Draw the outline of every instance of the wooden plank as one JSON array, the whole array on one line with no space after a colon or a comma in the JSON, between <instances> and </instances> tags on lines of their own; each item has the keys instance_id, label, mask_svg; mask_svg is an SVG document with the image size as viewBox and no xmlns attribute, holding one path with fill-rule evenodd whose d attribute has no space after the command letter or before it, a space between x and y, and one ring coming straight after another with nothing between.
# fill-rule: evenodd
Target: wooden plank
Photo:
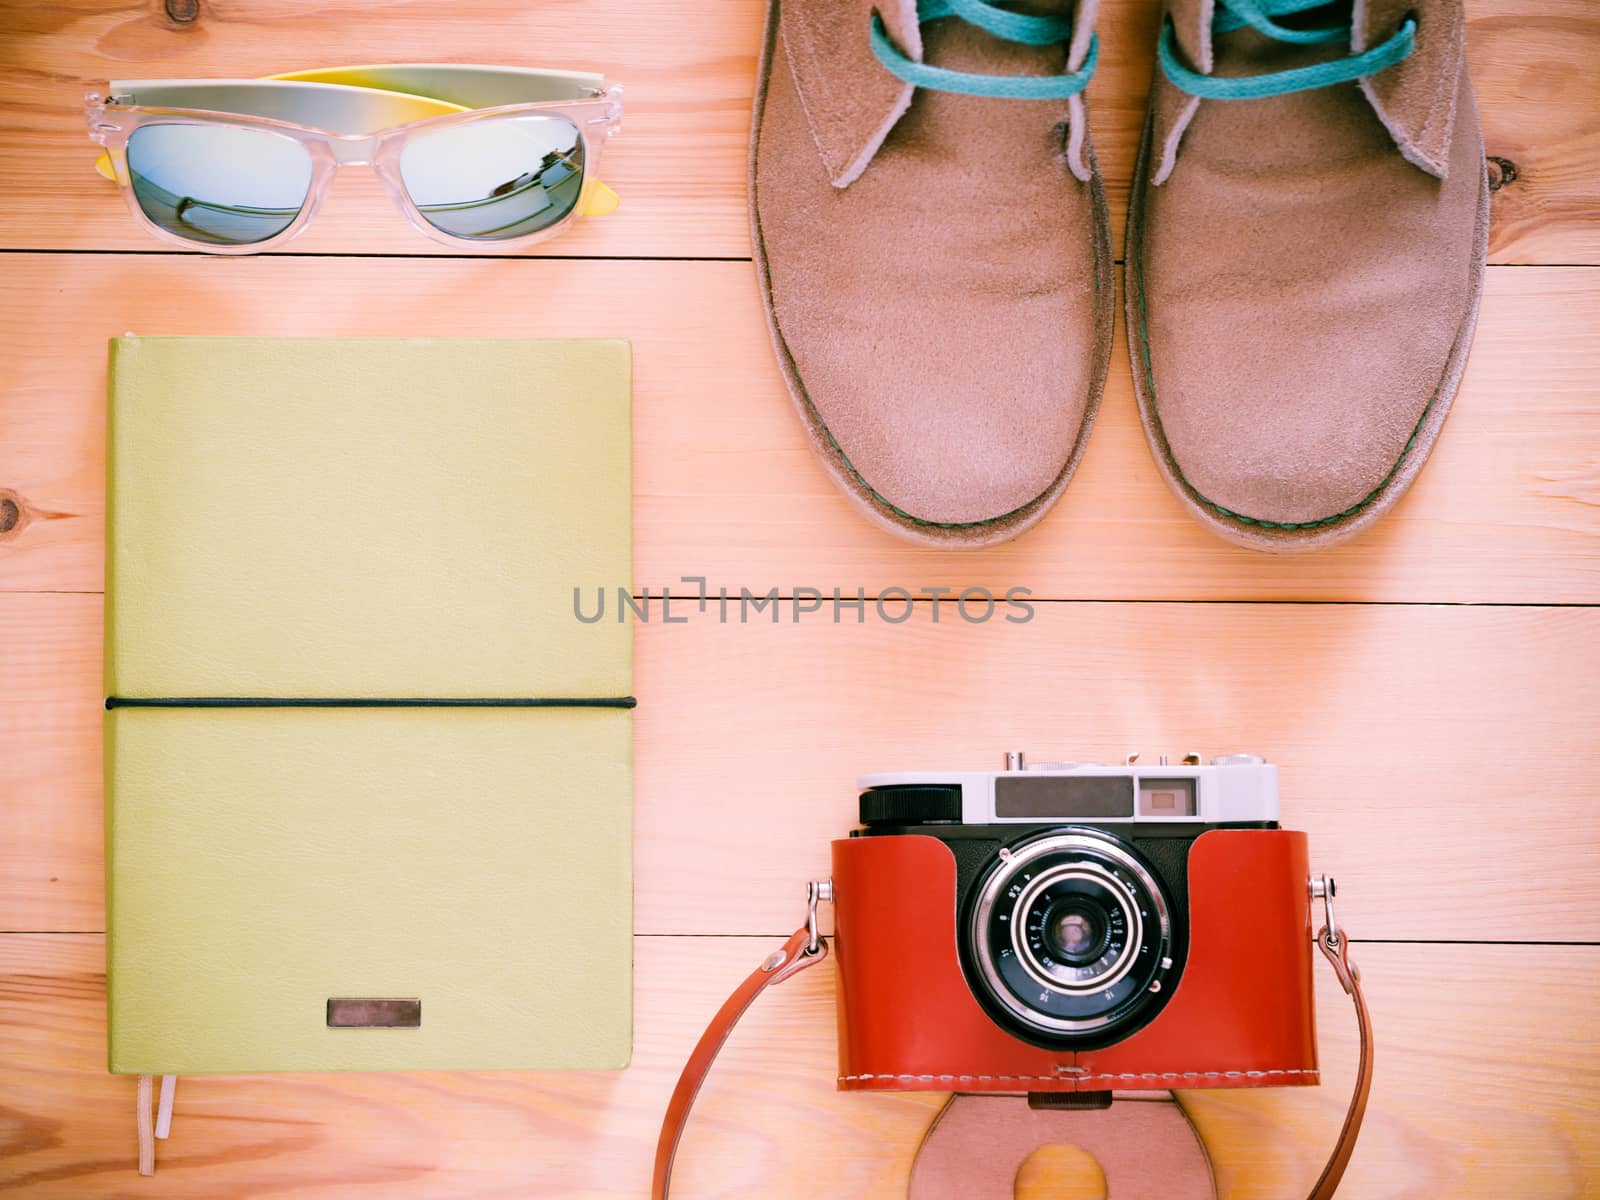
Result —
<instances>
[{"instance_id":1,"label":"wooden plank","mask_svg":"<svg viewBox=\"0 0 1600 1200\"><path fill-rule=\"evenodd\" d=\"M1491 262L1600 263L1600 75L1590 67L1600 55L1600 10L1588 0L1516 0L1509 4L1468 0L1468 56L1494 179L1502 184L1491 197Z\"/></svg>"},{"instance_id":2,"label":"wooden plank","mask_svg":"<svg viewBox=\"0 0 1600 1200\"><path fill-rule=\"evenodd\" d=\"M1339 878L1341 913L1359 937L1600 941L1600 815L1594 803L1593 733L1600 720L1600 610L1328 605L1040 604L1032 622L967 624L946 606L936 626L926 610L907 623L832 624L828 611L797 624L690 623L640 626L636 644L637 727L636 894L642 932L785 932L793 927L805 879L827 877L828 843L856 826L858 776L873 771L999 768L1005 750L1024 749L1036 759L1101 761L1252 750L1280 765L1283 824L1309 832L1314 866Z\"/></svg>"},{"instance_id":3,"label":"wooden plank","mask_svg":"<svg viewBox=\"0 0 1600 1200\"><path fill-rule=\"evenodd\" d=\"M458 1074L207 1077L180 1081L171 1140L159 1144L156 1181L135 1177L133 1080L104 1075L101 938L7 936L0 941L0 1189L42 1199L124 1196L156 1188L163 1197L257 1196L288 1190L305 1197L545 1197L584 1200L645 1195L658 1120L678 1069L711 1011L768 946L749 939L637 939L638 1009L634 1066L619 1075ZM1600 962L1596 947L1356 946L1381 1047L1371 1107L1343 1192L1370 1200L1556 1199L1582 1195L1600 1170L1600 1128L1593 1119L1600 1074L1600 1044L1592 1035L1590 981ZM942 1096L840 1094L833 1089L832 962L770 993L754 1008L709 1083L680 1155L674 1198L815 1197L854 1200L902 1195L914 1149ZM1306 1192L1336 1131L1354 1066L1348 1005L1325 970L1319 982L1324 1087L1191 1095L1188 1102L1217 1168L1221 1200L1263 1200ZM1059 1197L1047 1171L1035 1171L1027 1195Z\"/></svg>"},{"instance_id":4,"label":"wooden plank","mask_svg":"<svg viewBox=\"0 0 1600 1200\"><path fill-rule=\"evenodd\" d=\"M101 738L101 597L93 595L12 596L0 596L0 930L98 931L104 929L103 838Z\"/></svg>"},{"instance_id":5,"label":"wooden plank","mask_svg":"<svg viewBox=\"0 0 1600 1200\"><path fill-rule=\"evenodd\" d=\"M1039 604L1032 622L968 624L947 603L936 626L927 605L904 625L821 612L770 624L771 608L746 624L683 612L639 626L636 655L636 903L642 933L776 934L794 927L806 880L827 874L829 842L855 826L855 778L872 770L996 767L1008 747L1044 760L1254 750L1282 765L1283 822L1310 832L1315 867L1340 878L1340 910L1353 931L1370 938L1600 941L1600 815L1593 802L1593 731L1600 716L1600 610L1448 606ZM97 930L101 925L98 647L99 597L0 594L0 716L9 728L0 762L0 930Z\"/></svg>"},{"instance_id":6,"label":"wooden plank","mask_svg":"<svg viewBox=\"0 0 1600 1200\"><path fill-rule=\"evenodd\" d=\"M316 63L436 60L502 62L604 71L627 87L627 135L607 151L606 174L625 198L615 216L538 248L538 253L738 257L749 253L744 184L748 125L763 15L758 0L640 5L622 1L509 6L477 0L432 9L402 0L364 0L331 10L307 0L199 5L193 22L175 24L156 0L130 7L115 0L89 0L65 7L2 0L0 62L10 89L0 116L0 179L37 181L12 194L0 217L0 247L153 249L158 245L133 225L111 186L94 174L80 116L83 93L112 77L254 76ZM1471 0L1468 45L1490 154L1511 165L1508 184L1495 195L1491 255L1499 263L1600 262L1600 86L1590 66L1600 52L1600 16L1586 0ZM1157 5L1131 0L1106 0L1100 14L1101 64L1090 90L1092 127L1120 241L1129 179L1144 114L1159 18ZM442 248L411 233L374 185L347 178L315 227L294 245L296 251L435 254Z\"/></svg>"},{"instance_id":7,"label":"wooden plank","mask_svg":"<svg viewBox=\"0 0 1600 1200\"><path fill-rule=\"evenodd\" d=\"M96 590L102 586L104 338L116 332L290 335L628 335L635 342L637 584L659 591L688 575L706 575L714 587L856 589L1023 586L1050 598L1297 599L1583 603L1600 597L1600 273L1582 268L1492 269L1477 341L1456 410L1417 486L1382 523L1347 545L1310 556L1270 556L1229 547L1192 522L1158 477L1137 418L1125 354L1116 350L1103 408L1079 474L1057 511L1026 537L979 554L912 548L866 524L842 498L814 460L778 374L747 264L283 259L225 260L156 256L15 255L0 289L0 335L11 361L0 373L0 488L11 489L27 520L0 534L0 589Z\"/></svg>"}]
</instances>

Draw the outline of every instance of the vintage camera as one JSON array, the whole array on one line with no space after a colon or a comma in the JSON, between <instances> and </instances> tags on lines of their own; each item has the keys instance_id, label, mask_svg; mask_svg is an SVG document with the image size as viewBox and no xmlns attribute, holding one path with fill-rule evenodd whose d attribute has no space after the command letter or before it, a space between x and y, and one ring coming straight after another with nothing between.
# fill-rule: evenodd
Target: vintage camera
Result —
<instances>
[{"instance_id":1,"label":"vintage camera","mask_svg":"<svg viewBox=\"0 0 1600 1200\"><path fill-rule=\"evenodd\" d=\"M839 972L840 1085L847 1088L1035 1092L1316 1083L1310 880L1304 834L1278 829L1277 768L1254 755L1186 756L1177 764L1028 763L1013 753L1002 771L878 774L861 780L860 830L834 844L833 890Z\"/></svg>"}]
</instances>

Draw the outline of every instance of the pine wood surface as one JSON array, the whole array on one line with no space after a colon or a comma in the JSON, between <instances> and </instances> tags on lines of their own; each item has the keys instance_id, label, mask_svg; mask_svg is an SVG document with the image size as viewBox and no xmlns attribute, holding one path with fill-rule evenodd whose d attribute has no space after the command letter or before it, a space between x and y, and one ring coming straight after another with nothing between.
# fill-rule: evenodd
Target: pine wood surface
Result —
<instances>
[{"instance_id":1,"label":"pine wood surface","mask_svg":"<svg viewBox=\"0 0 1600 1200\"><path fill-rule=\"evenodd\" d=\"M93 934L0 938L0 1130L5 1130L0 1191L48 1199L93 1196L231 1197L560 1197L564 1200L634 1200L645 1195L659 1114L704 1018L768 950L762 939L638 937L635 951L640 996L634 1064L622 1076L506 1074L324 1075L185 1078L179 1082L172 1138L160 1146L155 1180L134 1175L133 1079L103 1073L103 938ZM1351 952L1361 966L1381 1038L1368 1122L1342 1194L1367 1200L1554 1199L1592 1195L1600 1154L1594 1135L1594 1090L1600 1083L1600 1043L1570 1017L1588 1003L1600 948L1357 944ZM674 1200L872 1200L903 1194L911 1155L942 1096L841 1094L833 1090L832 965L827 962L763 997L730 1043L683 1143ZM1280 1200L1306 1193L1340 1120L1354 1068L1353 1020L1331 972L1319 967L1322 1087L1188 1095L1188 1103L1217 1167L1220 1200ZM1093 1197L1093 1191L1035 1179L1029 1200Z\"/></svg>"},{"instance_id":2,"label":"pine wood surface","mask_svg":"<svg viewBox=\"0 0 1600 1200\"><path fill-rule=\"evenodd\" d=\"M675 603L665 624L658 604L636 635L636 929L649 934L787 935L802 906L804 881L827 874L829 842L854 826L856 775L932 764L985 766L1011 745L1048 757L1119 761L1124 754L1255 749L1282 766L1284 822L1310 834L1314 866L1339 876L1341 917L1365 938L1600 942L1600 816L1594 798L1594 715L1600 711L1600 611L1592 607L1046 603L1027 624L969 624L946 604L936 625L929 604L904 624L833 622L827 610L792 622L793 603L740 624ZM0 696L15 752L0 758L0 929L97 931L103 927L100 839L100 596L0 594Z\"/></svg>"},{"instance_id":3,"label":"pine wood surface","mask_svg":"<svg viewBox=\"0 0 1600 1200\"><path fill-rule=\"evenodd\" d=\"M1600 811L1594 803L1600 700L1600 71L1600 9L1588 0L1468 0L1468 51L1497 180L1484 311L1459 401L1420 483L1376 529L1329 553L1277 559L1225 547L1196 527L1163 488L1144 445L1119 344L1099 421L1073 488L1037 531L977 555L905 548L861 522L813 462L774 365L748 259L744 152L762 15L756 0L421 5L371 0L330 8L303 0L84 0L65 6L0 0L0 177L9 187L0 215L0 1193L44 1197L640 1197L661 1108L692 1041L728 990L799 918L803 880L826 871L828 841L852 824L854 776L869 769L990 765L1009 747L1051 758L1254 748L1283 765L1285 822L1310 832L1313 862L1337 875L1380 1038L1374 1105L1343 1194L1359 1199L1600 1197L1600 1038L1591 993L1600 945ZM924 602L904 625L817 613L723 624L683 603L637 630L637 1055L624 1074L256 1077L186 1080L155 1181L135 1177L131 1080L104 1074L99 655L106 337L136 333L618 336L635 342L636 588L804 591L1028 587L1035 619L974 625ZM168 252L133 226L82 135L81 93L106 78L247 75L325 63L433 59L598 69L627 86L626 128L603 165L624 206L523 258L437 257L358 171L346 172L313 230L281 256L226 261ZM676 1197L896 1197L938 1097L840 1095L833 1090L832 970L826 965L763 998L731 1045L684 1146ZM1347 1004L1324 970L1319 993L1325 1087L1190 1096L1226 1200L1303 1194L1335 1130L1353 1065ZM1091 117L1118 240L1158 21L1152 0L1104 0ZM1024 1200L1101 1195L1072 1155L1041 1155L1018 1181Z\"/></svg>"},{"instance_id":4,"label":"pine wood surface","mask_svg":"<svg viewBox=\"0 0 1600 1200\"><path fill-rule=\"evenodd\" d=\"M113 78L253 77L317 65L441 60L600 70L626 88L625 135L607 148L603 173L623 197L624 207L604 221L539 248L538 253L742 257L749 254L744 198L747 132L764 9L759 0L672 0L644 6L624 0L568 0L520 5L468 0L430 7L398 0L372 0L330 9L311 0L80 2L56 5L0 0L0 64L10 92L0 135L0 180L41 178L49 184L0 210L0 247L146 250L153 243L131 223L113 186L95 174L82 120L83 94ZM1600 181L1600 79L1591 67L1600 54L1600 12L1587 0L1468 0L1469 59L1485 127L1486 150L1507 182L1495 195L1490 257L1505 263L1600 262L1600 230L1593 219ZM1158 27L1158 7L1149 0L1104 0L1098 24L1103 53L1089 92L1093 136L1112 207L1112 223L1119 248L1131 170L1143 121ZM295 252L449 253L414 234L362 171L351 170L313 228L291 246Z\"/></svg>"},{"instance_id":5,"label":"pine wood surface","mask_svg":"<svg viewBox=\"0 0 1600 1200\"><path fill-rule=\"evenodd\" d=\"M1268 556L1224 545L1191 519L1159 478L1137 416L1120 323L1104 400L1081 467L1054 514L1026 537L982 553L922 550L884 536L859 518L815 462L777 370L749 263L287 258L224 259L182 254L57 255L5 255L0 337L17 361L0 375L0 480L27 518L0 535L0 589L98 590L102 586L104 345L108 334L627 336L635 342L636 584L657 593L702 575L712 587L844 590L949 586L1030 587L1037 597L1113 599L1282 599L1585 603L1600 593L1600 391L1595 384L1600 328L1600 272L1585 268L1491 268L1480 325L1458 401L1422 477L1387 519L1349 543L1317 555Z\"/></svg>"}]
</instances>

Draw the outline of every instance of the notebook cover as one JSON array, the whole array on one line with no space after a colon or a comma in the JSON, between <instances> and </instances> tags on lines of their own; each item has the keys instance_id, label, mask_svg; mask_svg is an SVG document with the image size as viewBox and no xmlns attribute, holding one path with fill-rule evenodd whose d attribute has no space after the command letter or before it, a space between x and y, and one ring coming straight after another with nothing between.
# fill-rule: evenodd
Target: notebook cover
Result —
<instances>
[{"instance_id":1,"label":"notebook cover","mask_svg":"<svg viewBox=\"0 0 1600 1200\"><path fill-rule=\"evenodd\" d=\"M631 713L621 708L439 707L115 707L106 713L109 1047L113 1072L178 1074L335 1069L621 1068L631 1045ZM572 589L626 586L630 578L630 357L624 341L137 338L111 343L105 689L120 702L173 698L520 700L620 698L632 693L629 626L575 620ZM414 1028L330 1028L326 1003L340 997L420 1000Z\"/></svg>"}]
</instances>

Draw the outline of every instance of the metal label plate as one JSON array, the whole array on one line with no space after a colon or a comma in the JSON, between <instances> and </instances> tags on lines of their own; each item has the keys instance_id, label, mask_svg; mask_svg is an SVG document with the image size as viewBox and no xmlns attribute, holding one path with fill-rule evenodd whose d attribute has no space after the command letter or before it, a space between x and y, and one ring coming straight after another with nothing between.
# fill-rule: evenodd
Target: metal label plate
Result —
<instances>
[{"instance_id":1,"label":"metal label plate","mask_svg":"<svg viewBox=\"0 0 1600 1200\"><path fill-rule=\"evenodd\" d=\"M327 1000L327 1026L331 1028L419 1028L421 1023L421 999L359 998L335 997Z\"/></svg>"}]
</instances>

